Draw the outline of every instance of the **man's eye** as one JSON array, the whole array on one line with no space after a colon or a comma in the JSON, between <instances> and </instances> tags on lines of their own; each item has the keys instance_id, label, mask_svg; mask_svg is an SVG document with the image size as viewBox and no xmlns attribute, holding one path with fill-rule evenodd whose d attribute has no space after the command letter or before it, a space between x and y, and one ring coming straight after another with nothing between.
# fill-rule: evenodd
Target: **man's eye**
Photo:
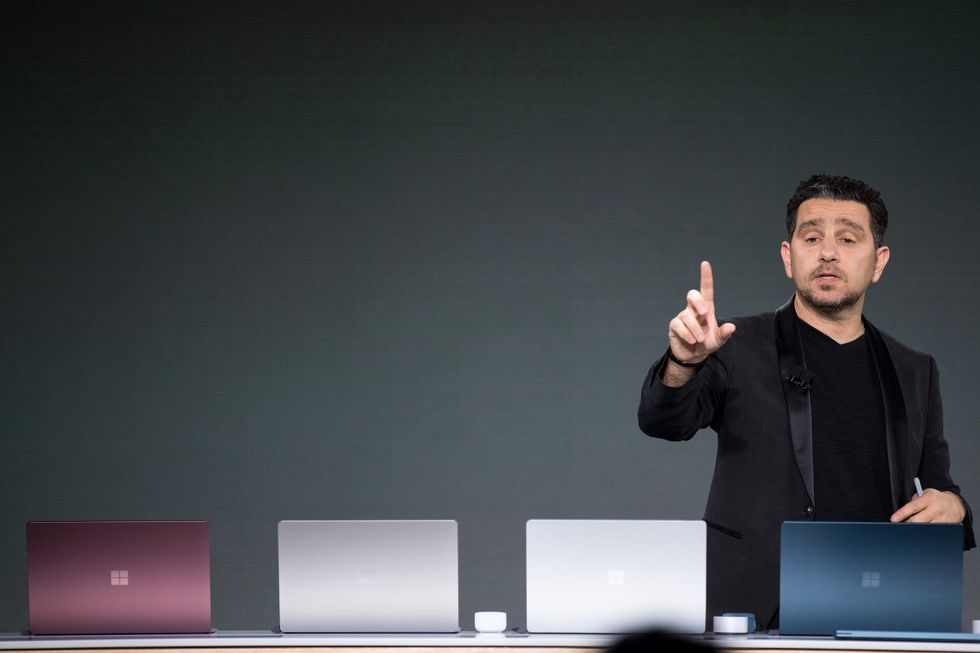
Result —
<instances>
[{"instance_id":1,"label":"man's eye","mask_svg":"<svg viewBox=\"0 0 980 653\"><path fill-rule=\"evenodd\" d=\"M841 238L842 242L847 245L852 244L856 241L855 240L850 238Z\"/></svg>"},{"instance_id":2,"label":"man's eye","mask_svg":"<svg viewBox=\"0 0 980 653\"><path fill-rule=\"evenodd\" d=\"M818 241L818 238L814 236L804 238L805 242L810 243L814 243Z\"/></svg>"}]
</instances>

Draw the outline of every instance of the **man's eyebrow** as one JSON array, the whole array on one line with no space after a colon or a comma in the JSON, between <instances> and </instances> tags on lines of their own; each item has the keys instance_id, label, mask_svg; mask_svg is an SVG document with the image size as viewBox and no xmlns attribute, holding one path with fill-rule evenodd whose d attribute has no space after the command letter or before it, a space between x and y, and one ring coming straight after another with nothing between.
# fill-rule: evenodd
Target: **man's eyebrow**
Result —
<instances>
[{"instance_id":1,"label":"man's eyebrow","mask_svg":"<svg viewBox=\"0 0 980 653\"><path fill-rule=\"evenodd\" d=\"M852 229L859 232L863 232L865 231L864 227L860 224L854 221L844 217L835 219L835 225L843 225Z\"/></svg>"},{"instance_id":2,"label":"man's eyebrow","mask_svg":"<svg viewBox=\"0 0 980 653\"><path fill-rule=\"evenodd\" d=\"M822 226L825 222L823 218L815 218L799 223L797 227L797 231L800 231L806 228L813 227Z\"/></svg>"},{"instance_id":3,"label":"man's eyebrow","mask_svg":"<svg viewBox=\"0 0 980 653\"><path fill-rule=\"evenodd\" d=\"M842 225L859 232L864 232L865 228L857 222L845 217L841 217L834 220L834 225ZM797 230L800 231L807 228L814 227L822 227L826 222L824 218L813 218L798 224Z\"/></svg>"}]
</instances>

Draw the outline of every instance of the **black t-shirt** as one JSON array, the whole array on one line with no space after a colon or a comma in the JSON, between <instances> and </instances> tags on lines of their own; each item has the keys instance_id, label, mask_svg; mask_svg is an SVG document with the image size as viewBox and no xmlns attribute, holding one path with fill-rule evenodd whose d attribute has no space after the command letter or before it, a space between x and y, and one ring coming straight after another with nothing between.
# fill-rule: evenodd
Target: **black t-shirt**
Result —
<instances>
[{"instance_id":1,"label":"black t-shirt","mask_svg":"<svg viewBox=\"0 0 980 653\"><path fill-rule=\"evenodd\" d=\"M866 334L846 344L839 344L831 338L803 322L799 321L807 368L812 375L810 395L812 417L815 519L823 521L887 521L893 512L890 486L882 390Z\"/></svg>"}]
</instances>

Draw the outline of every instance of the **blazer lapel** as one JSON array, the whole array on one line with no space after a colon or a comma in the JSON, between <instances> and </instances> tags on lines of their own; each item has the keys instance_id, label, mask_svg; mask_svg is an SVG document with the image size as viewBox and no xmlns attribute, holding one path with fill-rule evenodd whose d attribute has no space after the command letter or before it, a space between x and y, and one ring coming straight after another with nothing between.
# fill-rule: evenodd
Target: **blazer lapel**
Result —
<instances>
[{"instance_id":1,"label":"blazer lapel","mask_svg":"<svg viewBox=\"0 0 980 653\"><path fill-rule=\"evenodd\" d=\"M814 505L814 478L812 444L812 430L811 409L809 391L812 378L806 368L806 363L795 312L793 305L794 298L792 298L775 312L776 344L784 395L787 407L790 432L797 464L812 505Z\"/></svg>"},{"instance_id":2,"label":"blazer lapel","mask_svg":"<svg viewBox=\"0 0 980 653\"><path fill-rule=\"evenodd\" d=\"M907 502L913 493L912 479L907 471L907 418L904 397L895 366L880 332L868 321L864 319L865 331L869 340L882 392L885 416L887 450L893 506L896 510Z\"/></svg>"}]
</instances>

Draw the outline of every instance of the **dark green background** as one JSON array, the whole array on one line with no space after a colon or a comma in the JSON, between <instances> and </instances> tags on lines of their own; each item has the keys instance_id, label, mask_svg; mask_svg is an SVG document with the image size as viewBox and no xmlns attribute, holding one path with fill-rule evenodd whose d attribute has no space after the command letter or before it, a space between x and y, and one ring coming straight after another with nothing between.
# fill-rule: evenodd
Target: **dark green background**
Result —
<instances>
[{"instance_id":1,"label":"dark green background","mask_svg":"<svg viewBox=\"0 0 980 653\"><path fill-rule=\"evenodd\" d=\"M523 522L531 517L700 518L713 464L713 433L681 445L649 440L635 426L635 408L646 367L665 349L666 323L681 307L703 257L715 263L718 311L730 316L775 308L792 292L777 256L786 201L799 180L819 171L863 177L882 191L892 213L892 260L866 311L880 327L939 360L955 478L980 506L980 448L976 436L978 313L980 21L968 4L871 2L165 2L0 3L0 215L2 482L0 499L0 631L26 629L24 522L33 519L203 518L211 521L215 627L269 629L278 623L275 524L281 518L456 518L460 527L462 624L471 628L474 609L506 609L512 626L524 624ZM968 554L964 617L980 618L980 563Z\"/></svg>"}]
</instances>

